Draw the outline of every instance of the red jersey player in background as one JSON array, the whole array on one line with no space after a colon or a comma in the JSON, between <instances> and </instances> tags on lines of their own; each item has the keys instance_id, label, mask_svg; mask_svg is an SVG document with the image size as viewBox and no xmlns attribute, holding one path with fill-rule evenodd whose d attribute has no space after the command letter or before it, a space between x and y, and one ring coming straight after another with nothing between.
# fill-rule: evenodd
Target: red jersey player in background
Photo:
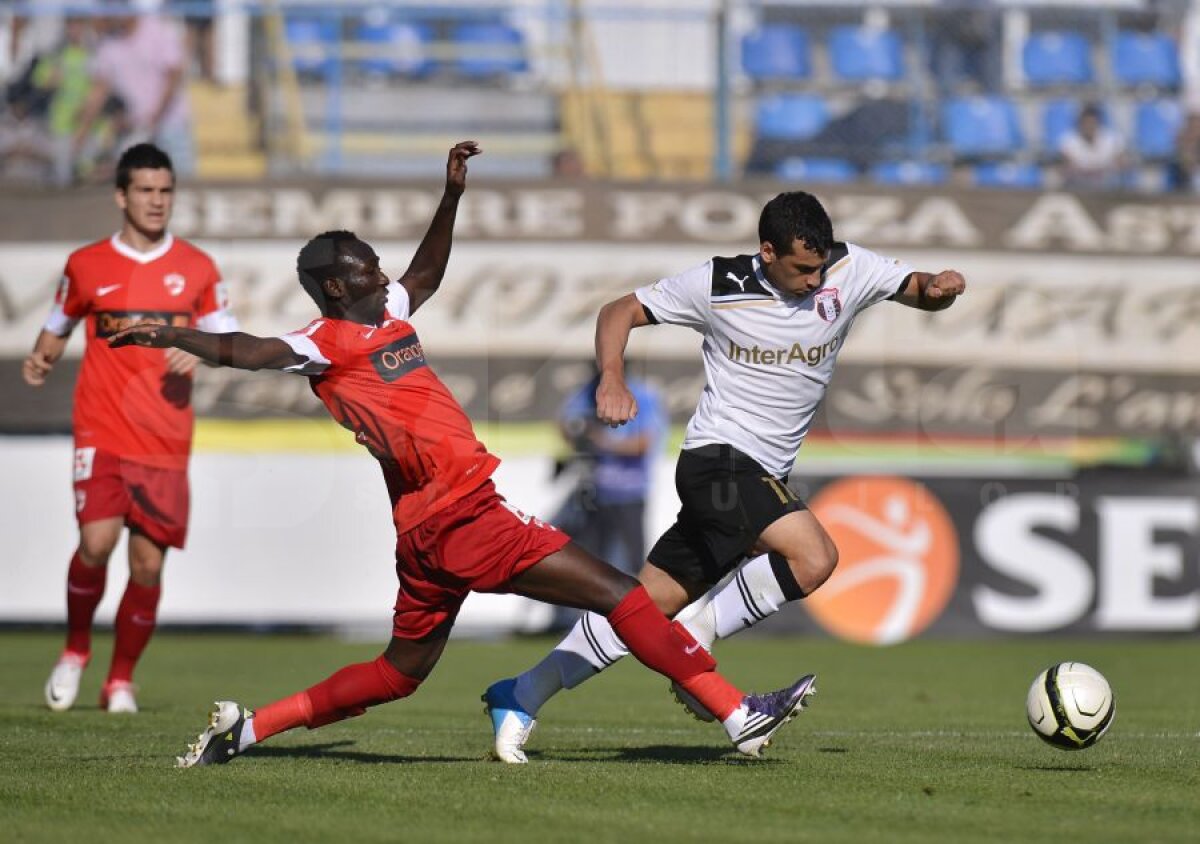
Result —
<instances>
[{"instance_id":1,"label":"red jersey player in background","mask_svg":"<svg viewBox=\"0 0 1200 844\"><path fill-rule=\"evenodd\" d=\"M124 152L117 166L115 199L124 216L119 233L79 249L70 255L51 313L22 369L26 383L40 387L64 352L70 333L80 320L87 320L85 352L75 391L73 412L75 504L81 538L67 570L67 645L45 686L45 701L52 710L67 711L75 702L83 669L90 659L92 619L104 592L108 560L125 527L129 527L129 580L117 612L113 657L99 703L110 712L137 712L132 679L134 667L154 631L166 549L184 547L189 511L188 465L193 425L191 387L196 358L183 352L143 349L131 354L111 350L106 340L130 324L157 323L227 332L238 327L228 310L224 285L210 256L167 231L173 205L174 175L170 157L152 144L137 144Z\"/></svg>"},{"instance_id":2,"label":"red jersey player in background","mask_svg":"<svg viewBox=\"0 0 1200 844\"><path fill-rule=\"evenodd\" d=\"M297 257L299 280L322 314L305 328L282 337L262 338L240 333L215 334L174 326L136 326L110 339L110 345L183 349L209 362L245 369L277 369L305 375L329 411L380 462L392 504L397 537L396 570L400 583L390 644L375 661L347 666L313 687L251 712L230 701L218 701L208 726L177 764L182 767L225 762L269 736L301 726L315 728L361 714L369 707L412 694L439 660L458 610L469 591L506 592L604 614L638 660L677 682L714 710L738 750L755 757L773 734L798 712L814 688L811 675L780 692L746 696L715 672L715 662L680 625L668 622L636 580L587 553L562 532L513 508L498 494L490 477L499 462L476 438L465 412L430 368L409 317L438 289L448 262L457 207L466 182L467 159L480 151L475 142L461 142L450 151L444 195L408 269L397 282L389 282L373 249L348 231L327 232L309 240Z\"/></svg>"}]
</instances>

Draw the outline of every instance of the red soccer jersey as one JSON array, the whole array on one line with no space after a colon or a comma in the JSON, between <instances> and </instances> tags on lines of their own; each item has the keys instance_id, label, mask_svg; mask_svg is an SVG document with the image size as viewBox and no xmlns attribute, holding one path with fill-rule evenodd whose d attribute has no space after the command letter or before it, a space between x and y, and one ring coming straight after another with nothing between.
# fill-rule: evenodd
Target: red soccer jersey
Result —
<instances>
[{"instance_id":1,"label":"red soccer jersey","mask_svg":"<svg viewBox=\"0 0 1200 844\"><path fill-rule=\"evenodd\" d=\"M381 463L393 507L393 518L398 533L404 533L484 483L500 463L475 436L471 422L455 398L427 364L421 343L411 324L404 319L408 314L408 295L402 286L393 282L389 289L388 317L378 326L320 317L304 329L281 338L308 361L290 370L310 377L311 387L332 414Z\"/></svg>"},{"instance_id":2,"label":"red soccer jersey","mask_svg":"<svg viewBox=\"0 0 1200 844\"><path fill-rule=\"evenodd\" d=\"M125 326L142 323L195 326L211 331L233 331L238 326L227 308L227 296L214 263L203 251L168 234L159 248L142 254L122 243L117 236L80 248L69 257L53 310L44 328L65 337L81 319L87 318L86 346L74 396L73 423L76 449L93 447L112 452L124 459L161 468L183 469L187 466L192 434L191 376L168 373L164 350L137 347L111 349L106 339Z\"/></svg>"}]
</instances>

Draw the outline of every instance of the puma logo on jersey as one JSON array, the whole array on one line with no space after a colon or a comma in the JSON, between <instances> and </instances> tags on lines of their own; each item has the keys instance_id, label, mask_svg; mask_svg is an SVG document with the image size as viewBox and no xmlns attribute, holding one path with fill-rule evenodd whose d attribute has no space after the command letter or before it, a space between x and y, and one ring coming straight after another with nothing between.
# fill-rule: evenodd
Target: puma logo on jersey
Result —
<instances>
[{"instance_id":1,"label":"puma logo on jersey","mask_svg":"<svg viewBox=\"0 0 1200 844\"><path fill-rule=\"evenodd\" d=\"M109 285L97 288L96 293L97 297L102 297L121 288L123 284L116 284L112 285Z\"/></svg>"},{"instance_id":2,"label":"puma logo on jersey","mask_svg":"<svg viewBox=\"0 0 1200 844\"><path fill-rule=\"evenodd\" d=\"M745 287L745 282L749 279L749 275L742 277L738 277L732 272L727 272L726 277L737 284L744 293Z\"/></svg>"}]
</instances>

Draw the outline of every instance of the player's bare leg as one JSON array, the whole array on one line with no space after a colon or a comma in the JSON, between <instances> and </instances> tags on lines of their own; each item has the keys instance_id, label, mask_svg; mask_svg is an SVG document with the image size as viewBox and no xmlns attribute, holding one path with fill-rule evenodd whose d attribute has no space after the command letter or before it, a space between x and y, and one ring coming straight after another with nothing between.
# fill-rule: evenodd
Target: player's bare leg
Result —
<instances>
[{"instance_id":1,"label":"player's bare leg","mask_svg":"<svg viewBox=\"0 0 1200 844\"><path fill-rule=\"evenodd\" d=\"M90 659L92 625L96 609L104 594L108 561L123 529L123 517L115 517L81 524L79 545L71 560L67 578L67 634L65 646L44 687L44 695L47 706L54 711L65 711L72 707L77 697L82 672Z\"/></svg>"},{"instance_id":2,"label":"player's bare leg","mask_svg":"<svg viewBox=\"0 0 1200 844\"><path fill-rule=\"evenodd\" d=\"M513 692L529 716L534 716L545 702L562 690L574 688L628 654L628 648L601 614L591 613L584 615L545 659L516 679ZM695 597L704 593L705 586L699 583L682 581L647 560L637 577L660 611L669 617L674 616L690 604ZM709 650L711 645L693 631L688 631Z\"/></svg>"},{"instance_id":3,"label":"player's bare leg","mask_svg":"<svg viewBox=\"0 0 1200 844\"><path fill-rule=\"evenodd\" d=\"M311 688L252 711L233 701L217 701L206 728L183 756L177 758L177 768L226 763L252 746L276 734L302 726L314 729L365 713L367 708L411 695L431 672L443 653L452 623L452 619L421 640L409 640L393 637L386 650L373 661L346 666Z\"/></svg>"},{"instance_id":4,"label":"player's bare leg","mask_svg":"<svg viewBox=\"0 0 1200 844\"><path fill-rule=\"evenodd\" d=\"M686 630L709 651L716 640L730 637L765 620L789 602L802 598L824 583L836 566L837 552L833 542L809 510L786 513L763 531L756 550L767 552L757 554L705 593L702 584L681 581L648 561L638 576L661 610L679 621ZM511 725L524 718L532 722L540 708L559 691L576 687L625 656L629 650L605 619L597 615L585 615L545 659L513 680L500 681L496 686L508 692L515 715L509 719L509 745L519 737ZM678 699L701 720L711 720L713 715L675 683L671 688Z\"/></svg>"},{"instance_id":5,"label":"player's bare leg","mask_svg":"<svg viewBox=\"0 0 1200 844\"><path fill-rule=\"evenodd\" d=\"M655 605L645 587L571 543L513 579L509 586L514 593L604 614L611 628L643 664L665 675L715 713L738 750L756 757L774 733L798 711L812 690L813 678L809 675L787 689L766 696L745 695L716 672L716 663L702 646L678 623L671 623ZM505 709L499 698L505 691L494 686L483 696L490 713ZM503 761L518 762L526 761L518 746L512 754L498 742L497 754Z\"/></svg>"}]
</instances>

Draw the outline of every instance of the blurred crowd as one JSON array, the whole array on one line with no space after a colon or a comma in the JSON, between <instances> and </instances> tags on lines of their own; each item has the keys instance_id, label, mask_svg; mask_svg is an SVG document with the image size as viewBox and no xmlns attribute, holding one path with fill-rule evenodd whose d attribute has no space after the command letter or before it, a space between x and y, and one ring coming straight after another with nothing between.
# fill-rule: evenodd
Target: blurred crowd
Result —
<instances>
[{"instance_id":1,"label":"blurred crowd","mask_svg":"<svg viewBox=\"0 0 1200 844\"><path fill-rule=\"evenodd\" d=\"M5 86L4 109L0 121L0 180L9 185L67 185L109 182L119 152L133 143L150 140L169 153L179 174L187 175L194 171L195 156L185 80L190 68L189 40L181 21L121 5L110 16L79 18L38 17L25 21L12 33L18 59ZM36 34L23 30L29 27L41 28Z\"/></svg>"},{"instance_id":2,"label":"blurred crowd","mask_svg":"<svg viewBox=\"0 0 1200 844\"><path fill-rule=\"evenodd\" d=\"M747 4L730 64L734 129L745 129L734 172L803 184L871 181L882 184L1200 192L1200 0L1157 0L1092 8L977 0L944 0L924 6L823 5L819 13L791 2ZM503 8L445 4L445 19L413 14L403 2L340 8L312 3L277 4L282 36L267 38L260 17L251 16L244 44L213 51L215 3L201 0L94 0L87 18L17 14L9 31L3 111L0 115L0 183L64 186L108 181L118 151L136 141L151 140L170 154L180 175L194 174L197 156L188 100L188 77L213 78L214 57L240 56L253 86L246 108L269 139L272 117L308 108L297 125L377 135L361 146L383 149L415 121L364 113L363 98L394 82L406 92L452 88L464 96L426 117L431 128L464 121L483 134L512 127L563 142L536 172L559 179L593 175L643 179L612 166L604 173L574 150L591 147L566 128L571 88L541 71L527 33L507 19ZM693 128L669 117L619 116L652 160L647 172L682 172L665 166L680 145L652 140L709 131L711 116ZM392 162L362 156L280 161L305 145L291 142L266 151L274 172L385 173ZM548 100L546 124L523 127L515 117L476 115L481 99L503 89ZM298 86L288 103L269 105L280 88L271 75L290 62ZM362 96L353 120L329 107L332 100L345 112L354 97L322 96L343 86ZM697 142L694 155L709 165L714 155ZM711 168L703 168L685 178L712 178ZM1013 26L1018 5L1023 25Z\"/></svg>"}]
</instances>

